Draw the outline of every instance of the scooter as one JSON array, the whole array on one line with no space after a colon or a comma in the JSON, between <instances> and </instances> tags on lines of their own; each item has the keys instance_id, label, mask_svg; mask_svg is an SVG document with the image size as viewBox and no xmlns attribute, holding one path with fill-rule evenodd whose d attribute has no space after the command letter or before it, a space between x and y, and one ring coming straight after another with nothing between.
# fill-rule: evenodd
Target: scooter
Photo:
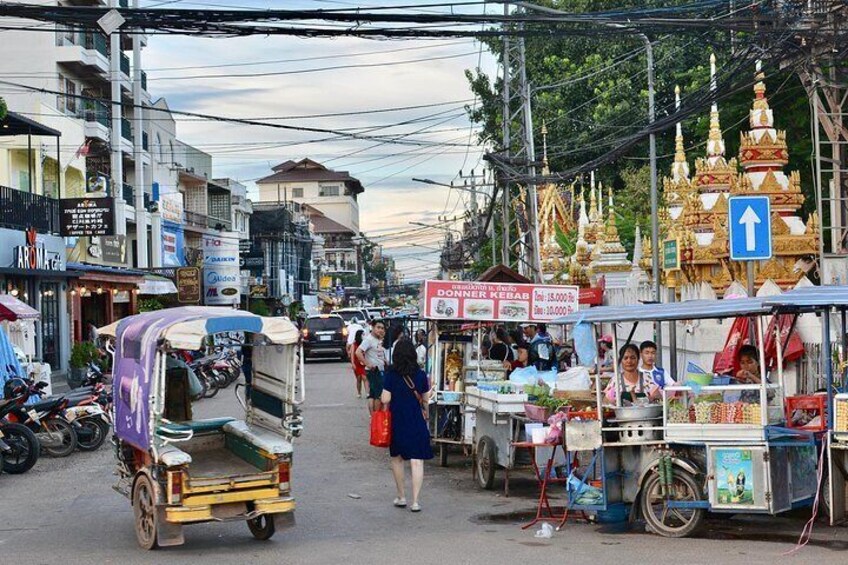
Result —
<instances>
[{"instance_id":1,"label":"scooter","mask_svg":"<svg viewBox=\"0 0 848 565\"><path fill-rule=\"evenodd\" d=\"M39 401L30 405L23 405L26 400L15 402L5 417L8 421L25 425L35 433L45 453L54 457L65 457L71 454L76 449L78 441L75 427L64 418L64 411L69 405L68 399L62 396ZM29 393L27 397L35 395L39 396L43 395L43 383L37 383L29 386Z\"/></svg>"}]
</instances>

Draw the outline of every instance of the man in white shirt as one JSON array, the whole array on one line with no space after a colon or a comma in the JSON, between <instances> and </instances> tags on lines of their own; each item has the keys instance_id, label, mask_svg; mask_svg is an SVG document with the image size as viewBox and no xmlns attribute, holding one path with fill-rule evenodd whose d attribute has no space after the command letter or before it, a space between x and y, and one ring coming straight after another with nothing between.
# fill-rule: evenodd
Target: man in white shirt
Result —
<instances>
[{"instance_id":1,"label":"man in white shirt","mask_svg":"<svg viewBox=\"0 0 848 565\"><path fill-rule=\"evenodd\" d=\"M356 355L360 362L365 366L369 387L368 395L370 412L380 409L381 405L380 397L383 389L383 378L386 362L386 353L382 344L385 333L385 326L383 321L377 320L372 323L372 329L370 334L364 338L361 344L356 351Z\"/></svg>"}]
</instances>

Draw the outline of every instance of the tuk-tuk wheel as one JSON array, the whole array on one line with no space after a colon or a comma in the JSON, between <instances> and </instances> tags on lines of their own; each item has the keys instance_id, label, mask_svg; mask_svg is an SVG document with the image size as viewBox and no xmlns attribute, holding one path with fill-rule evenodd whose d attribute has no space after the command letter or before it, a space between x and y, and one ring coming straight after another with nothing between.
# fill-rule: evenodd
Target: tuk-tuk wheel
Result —
<instances>
[{"instance_id":1,"label":"tuk-tuk wheel","mask_svg":"<svg viewBox=\"0 0 848 565\"><path fill-rule=\"evenodd\" d=\"M248 519L247 522L248 527L255 539L264 541L269 539L275 534L275 523L273 514L265 514L252 519Z\"/></svg>"},{"instance_id":2,"label":"tuk-tuk wheel","mask_svg":"<svg viewBox=\"0 0 848 565\"><path fill-rule=\"evenodd\" d=\"M699 528L705 516L705 510L701 508L668 508L666 504L667 498L679 502L695 502L703 500L702 491L694 477L689 473L675 467L673 471L673 480L670 488L672 493L667 497L661 492L660 475L656 472L651 473L646 480L641 491L640 501L642 514L651 530L662 537L677 538L689 536Z\"/></svg>"},{"instance_id":3,"label":"tuk-tuk wheel","mask_svg":"<svg viewBox=\"0 0 848 565\"><path fill-rule=\"evenodd\" d=\"M487 436L483 436L478 443L476 458L476 475L478 484L482 489L490 490L493 488L495 472L497 461L494 440Z\"/></svg>"},{"instance_id":4,"label":"tuk-tuk wheel","mask_svg":"<svg viewBox=\"0 0 848 565\"><path fill-rule=\"evenodd\" d=\"M157 511L155 503L155 492L152 483L147 475L140 475L136 481L133 491L133 509L135 520L135 527L138 544L144 549L149 550L157 548Z\"/></svg>"}]
</instances>

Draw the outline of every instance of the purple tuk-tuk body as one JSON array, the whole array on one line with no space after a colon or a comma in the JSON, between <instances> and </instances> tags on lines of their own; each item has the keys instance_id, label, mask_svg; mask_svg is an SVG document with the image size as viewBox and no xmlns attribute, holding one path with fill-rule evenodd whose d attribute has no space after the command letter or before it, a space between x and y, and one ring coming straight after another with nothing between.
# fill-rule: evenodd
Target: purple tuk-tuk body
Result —
<instances>
[{"instance_id":1,"label":"purple tuk-tuk body","mask_svg":"<svg viewBox=\"0 0 848 565\"><path fill-rule=\"evenodd\" d=\"M144 451L150 447L150 431L152 390L156 381L154 366L157 349L160 339L166 339L172 346L182 349L201 349L204 336L223 332L240 331L279 336L283 333L289 339L298 337L289 320L259 317L247 312L220 307L180 307L145 313L125 318L119 322L115 331L115 351L113 371L113 388L115 412L114 431L117 438Z\"/></svg>"}]
</instances>

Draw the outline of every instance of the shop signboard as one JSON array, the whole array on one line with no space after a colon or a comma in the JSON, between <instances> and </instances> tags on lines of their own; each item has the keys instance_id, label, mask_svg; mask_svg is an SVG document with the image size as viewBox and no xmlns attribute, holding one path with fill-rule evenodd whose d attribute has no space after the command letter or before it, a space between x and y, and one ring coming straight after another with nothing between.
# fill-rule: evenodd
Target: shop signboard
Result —
<instances>
[{"instance_id":1,"label":"shop signboard","mask_svg":"<svg viewBox=\"0 0 848 565\"><path fill-rule=\"evenodd\" d=\"M0 229L0 267L9 267L24 270L64 271L66 267L65 259L66 255L65 241L61 237L37 233L34 229L24 231L5 229Z\"/></svg>"},{"instance_id":2,"label":"shop signboard","mask_svg":"<svg viewBox=\"0 0 848 565\"><path fill-rule=\"evenodd\" d=\"M578 310L579 290L576 286L471 282L461 281L427 280L424 284L424 317L434 319L461 319L491 321L528 321L547 322Z\"/></svg>"},{"instance_id":3,"label":"shop signboard","mask_svg":"<svg viewBox=\"0 0 848 565\"><path fill-rule=\"evenodd\" d=\"M239 264L239 247L237 234L228 232L225 232L220 235L204 235L202 239L203 263L204 267L217 267L221 266L238 268Z\"/></svg>"},{"instance_id":4,"label":"shop signboard","mask_svg":"<svg viewBox=\"0 0 848 565\"><path fill-rule=\"evenodd\" d=\"M107 197L98 197L96 198L67 198L59 200L60 204L60 232L62 236L78 237L83 236L96 236L115 235L115 202L113 198Z\"/></svg>"},{"instance_id":5,"label":"shop signboard","mask_svg":"<svg viewBox=\"0 0 848 565\"><path fill-rule=\"evenodd\" d=\"M162 239L162 264L166 267L182 267L185 263L184 232L182 226L171 222L163 222L161 231Z\"/></svg>"},{"instance_id":6,"label":"shop signboard","mask_svg":"<svg viewBox=\"0 0 848 565\"><path fill-rule=\"evenodd\" d=\"M176 282L178 298L179 302L185 304L199 304L201 297L201 275L199 267L181 267L176 270Z\"/></svg>"},{"instance_id":7,"label":"shop signboard","mask_svg":"<svg viewBox=\"0 0 848 565\"><path fill-rule=\"evenodd\" d=\"M664 241L663 242L662 252L663 264L663 269L667 271L675 271L680 269L680 249L678 239L669 239Z\"/></svg>"},{"instance_id":8,"label":"shop signboard","mask_svg":"<svg viewBox=\"0 0 848 565\"><path fill-rule=\"evenodd\" d=\"M104 261L108 262L124 264L126 263L126 235L115 235L113 236L105 236L101 237L102 257Z\"/></svg>"},{"instance_id":9,"label":"shop signboard","mask_svg":"<svg viewBox=\"0 0 848 565\"><path fill-rule=\"evenodd\" d=\"M269 291L268 286L263 284L254 284L249 287L249 294L251 298L264 298L268 297Z\"/></svg>"},{"instance_id":10,"label":"shop signboard","mask_svg":"<svg viewBox=\"0 0 848 565\"><path fill-rule=\"evenodd\" d=\"M159 204L159 212L163 221L172 222L176 224L182 224L183 220L183 194L179 192L169 192L160 195Z\"/></svg>"},{"instance_id":11,"label":"shop signboard","mask_svg":"<svg viewBox=\"0 0 848 565\"><path fill-rule=\"evenodd\" d=\"M240 253L240 268L247 271L256 276L261 276L264 271L265 265L265 261L264 254L260 251L249 251Z\"/></svg>"},{"instance_id":12,"label":"shop signboard","mask_svg":"<svg viewBox=\"0 0 848 565\"><path fill-rule=\"evenodd\" d=\"M238 267L222 266L216 267L204 267L203 275L204 301L205 305L232 305L240 302L240 296L241 276Z\"/></svg>"}]
</instances>

